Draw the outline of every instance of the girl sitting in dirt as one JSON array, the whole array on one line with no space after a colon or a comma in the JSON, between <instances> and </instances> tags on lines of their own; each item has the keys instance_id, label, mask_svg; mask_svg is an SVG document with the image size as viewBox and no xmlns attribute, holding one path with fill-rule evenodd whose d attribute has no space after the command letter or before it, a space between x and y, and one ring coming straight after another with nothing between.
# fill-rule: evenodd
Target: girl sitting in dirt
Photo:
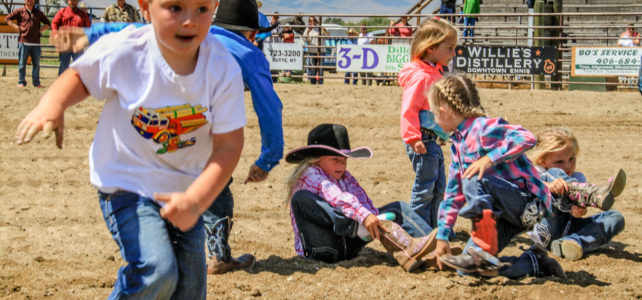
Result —
<instances>
[{"instance_id":1,"label":"girl sitting in dirt","mask_svg":"<svg viewBox=\"0 0 642 300\"><path fill-rule=\"evenodd\" d=\"M295 250L298 255L330 263L354 258L365 245L373 239L378 239L387 251L392 253L403 269L409 272L418 268L425 262L421 259L434 250L436 232L404 202L393 202L377 209L357 180L346 170L347 158L370 158L373 152L365 146L351 150L347 130L342 124L322 124L311 130L308 136L308 145L294 150L286 155L286 162L291 163L299 163L287 182L291 221L295 237ZM431 261L434 266L435 260L434 256Z\"/></svg>"},{"instance_id":2,"label":"girl sitting in dirt","mask_svg":"<svg viewBox=\"0 0 642 300\"><path fill-rule=\"evenodd\" d=\"M554 203L554 216L545 219L535 226L535 230L530 233L536 243L544 247L549 246L551 251L557 256L572 260L578 260L585 254L609 242L612 238L623 230L625 223L622 214L615 210L609 210L613 203L615 197L619 196L624 189L626 178L624 171L620 169L605 183L598 185L587 184L585 176L581 173L575 171L576 165L576 159L579 152L579 144L573 132L567 127L548 128L537 135L537 144L533 158L538 170L555 198ZM582 218L587 212L586 205L600 208L604 211L586 218ZM570 201L565 201L564 196Z\"/></svg>"},{"instance_id":3,"label":"girl sitting in dirt","mask_svg":"<svg viewBox=\"0 0 642 300\"><path fill-rule=\"evenodd\" d=\"M536 247L525 251L520 257L510 261L513 265L507 266L495 257L510 241L514 236L528 229L538 222L542 212L551 210L551 195L546 186L540 179L536 169L524 152L535 145L535 137L521 126L508 124L504 119L486 117L475 84L464 76L450 75L435 83L429 94L430 106L437 124L446 132L451 132L452 145L451 149L452 159L444 201L440 205L439 212L436 255L440 256L438 265L445 264L465 274L492 276L499 274L513 278L527 275L542 276L554 275L565 278L564 272L556 261L548 257L545 251ZM449 254L449 238L458 215L472 220L472 232L463 254L456 256Z\"/></svg>"}]
</instances>

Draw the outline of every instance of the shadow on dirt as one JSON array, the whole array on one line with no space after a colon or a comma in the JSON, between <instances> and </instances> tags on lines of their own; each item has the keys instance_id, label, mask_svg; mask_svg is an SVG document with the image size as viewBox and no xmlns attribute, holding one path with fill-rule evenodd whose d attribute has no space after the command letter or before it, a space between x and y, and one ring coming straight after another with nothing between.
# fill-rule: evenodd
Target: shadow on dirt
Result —
<instances>
[{"instance_id":1,"label":"shadow on dirt","mask_svg":"<svg viewBox=\"0 0 642 300\"><path fill-rule=\"evenodd\" d=\"M272 255L266 259L262 260L257 260L255 265L250 273L270 272L282 275L289 275L298 272L314 274L321 269L350 268L359 267L366 268L374 266L383 265L394 267L398 266L396 260L391 256L385 252L375 250L366 246L358 256L352 259L332 264L296 256L287 258Z\"/></svg>"},{"instance_id":2,"label":"shadow on dirt","mask_svg":"<svg viewBox=\"0 0 642 300\"><path fill-rule=\"evenodd\" d=\"M586 256L596 255L603 254L611 258L620 259L624 259L629 260L635 262L642 262L642 254L640 253L630 252L624 249L627 247L632 248L630 245L618 242L611 241L611 242L604 246L596 250L585 255Z\"/></svg>"}]
</instances>

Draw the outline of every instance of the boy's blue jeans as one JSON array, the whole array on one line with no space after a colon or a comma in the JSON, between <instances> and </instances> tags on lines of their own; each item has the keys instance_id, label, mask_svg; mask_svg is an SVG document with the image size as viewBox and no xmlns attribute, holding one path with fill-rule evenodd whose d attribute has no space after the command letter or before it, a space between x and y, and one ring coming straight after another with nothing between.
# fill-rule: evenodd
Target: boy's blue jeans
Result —
<instances>
[{"instance_id":1,"label":"boy's blue jeans","mask_svg":"<svg viewBox=\"0 0 642 300\"><path fill-rule=\"evenodd\" d=\"M164 219L160 218L160 206L152 199L140 196L130 192L119 191L111 194L98 193L101 209L108 228L119 247L122 257L128 264L119 269L116 281L109 299L121 299L125 298L138 299L206 299L206 269L205 256L203 244L205 239L202 220L199 220L195 226L187 232L183 232Z\"/></svg>"},{"instance_id":2,"label":"boy's blue jeans","mask_svg":"<svg viewBox=\"0 0 642 300\"><path fill-rule=\"evenodd\" d=\"M231 230L231 223L228 228L228 222L230 222L233 217L234 200L233 195L229 187L232 182L232 179L206 211L202 214L204 225L212 234L206 234L206 243L209 251L208 256L209 257L215 256L216 261L229 262L232 257L229 242L229 230Z\"/></svg>"},{"instance_id":3,"label":"boy's blue jeans","mask_svg":"<svg viewBox=\"0 0 642 300\"><path fill-rule=\"evenodd\" d=\"M507 246L514 236L526 230L534 224L533 219L539 216L541 209L541 201L531 193L517 184L496 176L484 175L480 181L476 175L469 179L462 178L462 190L467 202L465 207L458 212L460 216L473 220L482 216L483 209L492 209L496 218L496 223L498 246L498 253ZM522 255L510 267L501 268L499 274L510 278L514 278L529 275L537 275L529 255ZM476 246L471 237L468 242L464 251L471 247Z\"/></svg>"},{"instance_id":4,"label":"boy's blue jeans","mask_svg":"<svg viewBox=\"0 0 642 300\"><path fill-rule=\"evenodd\" d=\"M615 210L604 211L585 218L575 218L569 213L554 209L554 216L544 219L541 223L547 227L551 235L551 240L564 239L570 239L575 241L582 247L583 253L589 252L609 242L613 237L621 232L625 226L624 218L621 213ZM551 182L558 178L562 178L567 182L576 182L576 179L567 175L563 170L556 168L551 168L540 177L547 182Z\"/></svg>"},{"instance_id":5,"label":"boy's blue jeans","mask_svg":"<svg viewBox=\"0 0 642 300\"><path fill-rule=\"evenodd\" d=\"M326 201L317 195L308 191L298 191L292 196L291 207L300 235L306 257L330 263L353 258L357 256L359 252L368 242L362 240L357 236L358 222L345 216L339 209L333 207ZM409 234L414 237L424 236L431 232L432 228L413 212L405 202L392 202L378 209L380 213L391 212L395 214L394 222L399 224Z\"/></svg>"},{"instance_id":6,"label":"boy's blue jeans","mask_svg":"<svg viewBox=\"0 0 642 300\"><path fill-rule=\"evenodd\" d=\"M432 228L437 228L438 210L444 194L446 185L446 179L443 153L441 147L435 142L435 138L423 132L422 140L427 151L424 155L415 152L410 145L405 144L407 154L411 162L416 175L412 189L411 198L409 203L413 210Z\"/></svg>"},{"instance_id":7,"label":"boy's blue jeans","mask_svg":"<svg viewBox=\"0 0 642 300\"><path fill-rule=\"evenodd\" d=\"M26 78L25 80L27 61L29 56L31 57L32 67L32 82L35 87L40 85L39 73L41 52L40 46L30 46L23 43L19 43L19 64L18 68L19 72L19 84L26 85Z\"/></svg>"}]
</instances>

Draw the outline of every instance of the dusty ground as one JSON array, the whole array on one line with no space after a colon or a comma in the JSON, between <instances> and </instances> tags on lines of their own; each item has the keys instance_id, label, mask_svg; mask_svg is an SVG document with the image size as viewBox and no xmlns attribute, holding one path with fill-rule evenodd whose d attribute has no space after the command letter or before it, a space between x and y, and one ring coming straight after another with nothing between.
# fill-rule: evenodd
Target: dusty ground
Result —
<instances>
[{"instance_id":1,"label":"dusty ground","mask_svg":"<svg viewBox=\"0 0 642 300\"><path fill-rule=\"evenodd\" d=\"M268 299L353 298L490 298L511 299L519 297L548 299L552 297L630 299L642 297L641 273L642 191L642 99L638 93L611 93L489 90L481 89L482 100L490 115L504 117L533 131L560 124L568 125L576 132L582 148L577 168L593 180L604 179L620 166L627 171L628 185L613 207L625 214L626 229L604 248L577 262L560 261L569 276L568 280L549 278L510 280L504 278L482 279L429 270L407 274L384 253L382 246L372 243L357 259L333 265L309 261L295 256L288 213L283 204L285 178L294 167L283 163L275 168L266 182L244 185L240 183L259 152L258 126L247 95L246 104L249 110L244 153L235 174L236 181L232 187L236 201L236 222L231 236L232 254L253 253L258 260L253 270L208 277L208 299L264 297ZM20 89L16 87L17 71L10 67L7 77L0 77L1 137L5 142L0 145L0 170L3 179L0 188L0 297L4 299L45 298L105 298L111 291L117 270L123 264L117 247L106 229L94 190L89 183L87 155L101 107L101 102L86 101L68 110L64 148L58 151L51 140L40 140L24 146L14 145L13 136L17 124L38 101L44 91L32 88ZM398 131L398 116L401 91L399 87L376 87L349 86L332 82L322 87L303 84L278 84L276 88L283 102L286 151L305 144L308 129L321 122L343 123L349 128L353 147L367 145L375 151L374 159L350 161L349 167L378 205L397 200L408 201L414 174L403 148ZM462 218L457 224L458 238L466 238L470 223ZM501 254L517 254L517 246L528 242L520 237ZM56 70L43 70L43 85L50 86Z\"/></svg>"}]
</instances>

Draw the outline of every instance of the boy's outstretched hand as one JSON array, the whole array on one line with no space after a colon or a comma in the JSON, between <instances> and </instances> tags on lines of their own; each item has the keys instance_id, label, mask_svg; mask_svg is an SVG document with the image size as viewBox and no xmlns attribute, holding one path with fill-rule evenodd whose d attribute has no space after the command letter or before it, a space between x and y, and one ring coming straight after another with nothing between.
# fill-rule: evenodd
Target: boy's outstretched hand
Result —
<instances>
[{"instance_id":1,"label":"boy's outstretched hand","mask_svg":"<svg viewBox=\"0 0 642 300\"><path fill-rule=\"evenodd\" d=\"M176 227L185 232L190 230L197 222L201 214L199 210L198 201L189 197L184 193L174 193L170 194L155 194L154 199L160 202L164 202L166 204L160 210L161 217L168 220Z\"/></svg>"},{"instance_id":2,"label":"boy's outstretched hand","mask_svg":"<svg viewBox=\"0 0 642 300\"><path fill-rule=\"evenodd\" d=\"M71 51L75 53L81 52L85 50L89 45L89 39L85 33L84 28L80 27L66 26L60 26L57 31L52 31L52 37L49 42L54 45L57 52L67 52Z\"/></svg>"},{"instance_id":3,"label":"boy's outstretched hand","mask_svg":"<svg viewBox=\"0 0 642 300\"><path fill-rule=\"evenodd\" d=\"M15 135L16 143L19 145L25 144L31 141L38 131L42 131L42 137L47 138L51 135L52 131L55 133L57 147L62 149L64 121L64 108L61 107L57 108L55 106L43 104L41 103L28 114L19 125Z\"/></svg>"},{"instance_id":4,"label":"boy's outstretched hand","mask_svg":"<svg viewBox=\"0 0 642 300\"><path fill-rule=\"evenodd\" d=\"M464 172L463 177L467 179L471 179L474 175L478 174L478 179L481 180L484 174L485 170L491 167L492 167L492 163L489 157L487 155L483 157L472 163Z\"/></svg>"},{"instance_id":5,"label":"boy's outstretched hand","mask_svg":"<svg viewBox=\"0 0 642 300\"><path fill-rule=\"evenodd\" d=\"M52 85L42 97L39 103L24 119L20 124L16 132L15 138L18 145L29 143L38 131L42 131L44 137L48 137L53 131L55 134L57 147L62 148L63 139L64 117L64 112L66 108L81 101L89 96L89 92L82 82L78 73L74 70L70 68L65 71L54 81Z\"/></svg>"}]
</instances>

